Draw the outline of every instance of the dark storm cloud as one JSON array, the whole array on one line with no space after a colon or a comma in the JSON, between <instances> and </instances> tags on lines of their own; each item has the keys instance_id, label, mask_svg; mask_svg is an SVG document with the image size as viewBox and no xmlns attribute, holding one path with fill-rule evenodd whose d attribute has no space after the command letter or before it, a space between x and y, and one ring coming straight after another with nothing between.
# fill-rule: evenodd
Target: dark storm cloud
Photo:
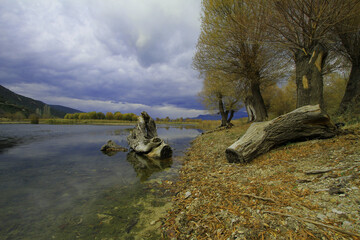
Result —
<instances>
[{"instance_id":1,"label":"dark storm cloud","mask_svg":"<svg viewBox=\"0 0 360 240\"><path fill-rule=\"evenodd\" d=\"M182 113L192 115L203 112L195 110L201 107L196 101L196 95L201 87L201 81L197 79L197 73L191 69L191 61L199 31L200 0L134 0L130 1L108 0L104 1L88 0L71 1L67 0L2 0L0 4L0 84L27 96L36 98L52 104L61 104L81 108L85 111L92 110L105 111L120 107L130 111L146 107L160 115L164 115L163 111L172 111L176 117Z\"/></svg>"}]
</instances>

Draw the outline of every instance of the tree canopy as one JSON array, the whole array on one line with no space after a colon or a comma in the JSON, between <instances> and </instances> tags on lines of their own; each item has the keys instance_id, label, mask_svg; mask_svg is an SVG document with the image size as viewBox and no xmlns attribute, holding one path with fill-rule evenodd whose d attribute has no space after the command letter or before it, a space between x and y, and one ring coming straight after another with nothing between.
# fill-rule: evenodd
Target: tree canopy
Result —
<instances>
[{"instance_id":1,"label":"tree canopy","mask_svg":"<svg viewBox=\"0 0 360 240\"><path fill-rule=\"evenodd\" d=\"M306 0L302 1L282 0L202 0L201 31L193 61L194 68L199 71L201 77L204 81L203 89L200 94L202 100L208 108L213 110L216 106L221 114L232 109L228 106L234 99L245 104L249 115L249 121L262 121L266 119L269 103L265 103L263 96L267 91L276 91L280 99L283 95L274 84L289 77L291 70L295 69L296 97L296 107L312 104L319 104L324 108L324 86L323 77L327 72L325 67L327 63L334 63L339 56L338 51L333 50L340 45L357 71L353 75L360 75L358 60L359 44L358 40L359 32L359 0L353 0L346 1L340 0ZM294 68L289 67L290 59L294 64ZM354 80L356 86L360 86L359 80ZM353 91L360 93L357 89Z\"/></svg>"}]
</instances>

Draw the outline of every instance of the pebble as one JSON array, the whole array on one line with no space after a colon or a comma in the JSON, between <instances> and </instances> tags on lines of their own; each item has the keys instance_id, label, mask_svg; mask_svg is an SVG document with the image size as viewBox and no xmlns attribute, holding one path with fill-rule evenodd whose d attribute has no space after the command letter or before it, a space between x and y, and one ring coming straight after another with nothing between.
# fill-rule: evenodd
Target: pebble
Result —
<instances>
[{"instance_id":1,"label":"pebble","mask_svg":"<svg viewBox=\"0 0 360 240\"><path fill-rule=\"evenodd\" d=\"M351 230L353 229L352 223L348 221L344 221L342 224L342 226L344 229Z\"/></svg>"},{"instance_id":2,"label":"pebble","mask_svg":"<svg viewBox=\"0 0 360 240\"><path fill-rule=\"evenodd\" d=\"M345 213L336 209L332 209L332 212L340 215L342 214L346 214Z\"/></svg>"},{"instance_id":3,"label":"pebble","mask_svg":"<svg viewBox=\"0 0 360 240\"><path fill-rule=\"evenodd\" d=\"M325 221L323 220L327 217L323 214L319 213L317 216L317 218L321 220L321 221Z\"/></svg>"},{"instance_id":4,"label":"pebble","mask_svg":"<svg viewBox=\"0 0 360 240\"><path fill-rule=\"evenodd\" d=\"M185 194L185 199L189 198L191 196L191 192L189 191L188 190Z\"/></svg>"}]
</instances>

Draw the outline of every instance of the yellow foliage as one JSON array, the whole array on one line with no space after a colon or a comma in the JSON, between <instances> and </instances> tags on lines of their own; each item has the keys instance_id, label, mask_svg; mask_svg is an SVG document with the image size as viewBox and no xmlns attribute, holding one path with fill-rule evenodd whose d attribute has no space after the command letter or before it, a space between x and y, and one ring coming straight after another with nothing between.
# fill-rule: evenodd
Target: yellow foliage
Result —
<instances>
[{"instance_id":1,"label":"yellow foliage","mask_svg":"<svg viewBox=\"0 0 360 240\"><path fill-rule=\"evenodd\" d=\"M289 80L289 82L281 88L276 85L271 86L267 88L263 91L263 97L268 109L269 117L271 119L294 110L296 107L296 85L294 81L293 80Z\"/></svg>"},{"instance_id":2,"label":"yellow foliage","mask_svg":"<svg viewBox=\"0 0 360 240\"><path fill-rule=\"evenodd\" d=\"M341 102L343 96L345 92L347 82L345 78L338 73L334 73L327 75L324 79L324 98L326 112L327 111L330 115L334 115L337 111Z\"/></svg>"}]
</instances>

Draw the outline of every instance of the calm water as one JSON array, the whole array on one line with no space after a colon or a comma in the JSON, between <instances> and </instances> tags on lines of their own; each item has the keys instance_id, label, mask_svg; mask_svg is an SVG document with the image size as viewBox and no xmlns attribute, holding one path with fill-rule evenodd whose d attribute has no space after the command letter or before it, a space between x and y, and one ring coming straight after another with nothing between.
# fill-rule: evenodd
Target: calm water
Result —
<instances>
[{"instance_id":1,"label":"calm water","mask_svg":"<svg viewBox=\"0 0 360 240\"><path fill-rule=\"evenodd\" d=\"M167 161L150 161L130 153L120 152L112 156L104 155L99 149L109 139L115 140L119 144L127 147L126 137L133 126L100 126L78 125L0 125L0 239L135 239L139 217L144 210L144 206L140 203L148 194L157 194L157 189L151 189L149 182L176 178L178 168L182 165L178 158L189 145L190 141L200 133L198 130L172 127L168 128L158 126L158 135L167 141L174 150L174 157Z\"/></svg>"}]
</instances>

